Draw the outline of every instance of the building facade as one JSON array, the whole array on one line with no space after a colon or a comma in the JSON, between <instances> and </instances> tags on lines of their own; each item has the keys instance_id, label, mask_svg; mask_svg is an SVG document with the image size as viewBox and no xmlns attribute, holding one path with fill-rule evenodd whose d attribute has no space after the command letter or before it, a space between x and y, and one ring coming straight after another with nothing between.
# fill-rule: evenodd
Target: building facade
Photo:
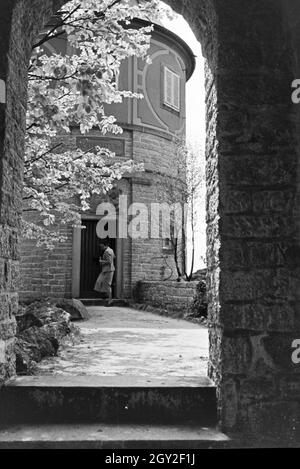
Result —
<instances>
[{"instance_id":1,"label":"building facade","mask_svg":"<svg viewBox=\"0 0 300 469\"><path fill-rule=\"evenodd\" d=\"M115 152L116 158L123 160L131 159L144 164L144 171L126 176L118 183L115 193L116 211L118 215L118 195L126 196L128 207L133 203L143 203L150 207L151 202L160 201L158 185L167 184L174 172L174 160L178 143L185 135L185 84L192 74L195 66L195 61L192 51L180 38L160 25L155 25L151 38L150 52L151 64L133 56L122 63L119 78L119 88L143 94L144 99L126 99L120 104L110 104L106 111L116 117L123 130L123 134L103 136L97 128L84 135L80 134L79 129L74 128L71 133L63 138L64 145L69 149L76 148L89 149L96 146L106 147ZM93 296L93 286L99 272L99 240L96 229L101 215L97 214L97 207L101 200L94 197L89 211L82 214L82 223L86 229L75 228L64 225L59 228L67 240L59 244L51 251L36 246L34 241L23 239L21 254L21 299L26 300L43 297L63 297L86 298ZM118 231L116 238L109 241L116 254L116 269L113 286L115 297L126 298L131 296L134 285L140 280L157 280L171 278L176 275L173 255L167 240L161 237L155 239L148 237L136 239L120 237ZM143 26L148 23L142 20L136 20L136 27Z\"/></svg>"}]
</instances>

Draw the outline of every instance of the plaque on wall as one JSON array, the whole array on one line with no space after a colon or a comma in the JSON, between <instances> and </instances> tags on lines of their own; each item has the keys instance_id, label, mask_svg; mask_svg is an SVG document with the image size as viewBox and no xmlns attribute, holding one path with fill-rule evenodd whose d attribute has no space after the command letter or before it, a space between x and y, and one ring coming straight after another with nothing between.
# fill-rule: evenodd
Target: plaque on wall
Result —
<instances>
[{"instance_id":1,"label":"plaque on wall","mask_svg":"<svg viewBox=\"0 0 300 469\"><path fill-rule=\"evenodd\" d=\"M85 151L91 150L92 151L98 146L104 148L106 148L111 151L115 153L117 157L121 157L125 156L125 142L123 139L103 137L76 137L76 143L77 147Z\"/></svg>"}]
</instances>

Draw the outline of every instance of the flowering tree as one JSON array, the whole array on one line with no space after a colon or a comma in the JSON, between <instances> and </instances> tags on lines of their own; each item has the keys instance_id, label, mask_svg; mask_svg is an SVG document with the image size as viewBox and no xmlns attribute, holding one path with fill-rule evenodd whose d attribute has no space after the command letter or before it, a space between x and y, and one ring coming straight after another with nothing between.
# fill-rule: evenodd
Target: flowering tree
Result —
<instances>
[{"instance_id":1,"label":"flowering tree","mask_svg":"<svg viewBox=\"0 0 300 469\"><path fill-rule=\"evenodd\" d=\"M67 223L80 224L80 213L90 207L90 199L93 194L103 195L112 189L114 182L122 177L125 172L142 169L131 161L121 162L116 160L115 155L107 149L97 147L96 151L66 150L61 140L75 126L84 134L97 127L103 133L121 133L122 129L117 124L114 116L106 115L104 104L119 103L125 98L141 98L142 96L126 90L118 90L117 79L122 61L131 56L141 57L146 60L152 26L147 26L137 29L131 23L134 18L142 18L154 21L167 11L157 0L144 1L120 0L72 0L65 5L52 19L34 43L28 74L29 82L23 200L23 237L36 239L39 245L44 244L51 248L57 240L62 239L55 227L59 223ZM45 44L58 39L68 42L69 53L54 52L46 54ZM35 223L32 218L33 211L37 216ZM31 214L30 218L26 217L27 212Z\"/></svg>"}]
</instances>

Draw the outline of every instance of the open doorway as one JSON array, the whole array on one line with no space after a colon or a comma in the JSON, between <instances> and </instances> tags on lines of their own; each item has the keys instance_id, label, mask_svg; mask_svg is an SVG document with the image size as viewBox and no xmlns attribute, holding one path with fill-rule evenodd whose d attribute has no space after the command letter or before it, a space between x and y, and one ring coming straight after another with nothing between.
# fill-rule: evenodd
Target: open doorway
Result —
<instances>
[{"instance_id":1,"label":"open doorway","mask_svg":"<svg viewBox=\"0 0 300 469\"><path fill-rule=\"evenodd\" d=\"M101 266L99 266L100 251L99 246L100 240L97 236L96 227L99 220L87 219L83 221L85 228L82 232L81 237L80 271L80 297L81 299L97 297L97 292L95 292L94 287L98 276L101 271ZM116 253L116 239L109 240L109 247ZM116 284L117 280L115 275L112 284L113 297L116 297ZM116 267L116 272L117 270L117 264ZM118 256L116 256L117 260Z\"/></svg>"}]
</instances>

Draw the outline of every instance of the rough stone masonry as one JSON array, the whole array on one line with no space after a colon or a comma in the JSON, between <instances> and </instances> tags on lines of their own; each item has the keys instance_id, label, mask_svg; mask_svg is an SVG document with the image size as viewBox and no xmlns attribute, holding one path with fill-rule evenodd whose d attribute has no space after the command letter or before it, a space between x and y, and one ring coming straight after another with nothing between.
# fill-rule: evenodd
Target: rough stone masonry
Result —
<instances>
[{"instance_id":1,"label":"rough stone masonry","mask_svg":"<svg viewBox=\"0 0 300 469\"><path fill-rule=\"evenodd\" d=\"M298 0L169 0L170 5L185 17L202 44L206 62L207 146L207 191L208 289L210 328L210 357L209 374L218 386L219 416L223 429L270 433L281 432L292 435L299 431L300 419L299 391L300 387L300 367L291 362L291 342L300 337L299 304L300 252L299 227L299 169L300 107L291 102L291 82L300 75L300 5ZM0 163L1 167L0 210L1 217L0 266L1 315L0 320L0 373L3 380L14 372L13 340L18 284L18 232L26 99L26 71L33 37L45 19L63 3L49 0L3 0L0 6L0 79L6 83L6 103L0 103Z\"/></svg>"}]
</instances>

